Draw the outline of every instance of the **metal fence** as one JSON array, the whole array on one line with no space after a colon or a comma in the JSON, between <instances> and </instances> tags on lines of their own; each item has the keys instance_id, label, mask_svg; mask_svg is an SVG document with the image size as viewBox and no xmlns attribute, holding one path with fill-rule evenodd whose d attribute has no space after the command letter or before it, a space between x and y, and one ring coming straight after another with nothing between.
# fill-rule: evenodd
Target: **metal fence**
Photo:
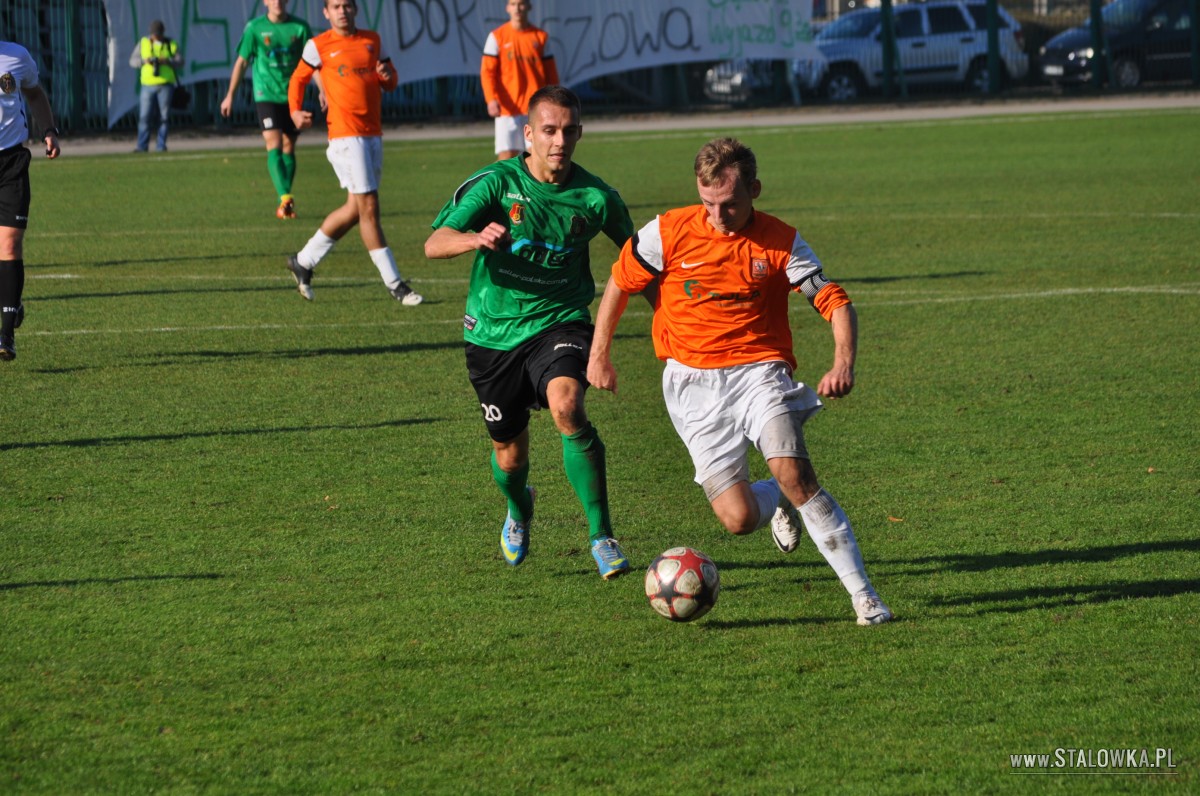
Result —
<instances>
[{"instance_id":1,"label":"metal fence","mask_svg":"<svg viewBox=\"0 0 1200 796\"><path fill-rule=\"evenodd\" d=\"M903 98L931 87L986 92L1023 86L1079 83L1099 88L1128 90L1155 80L1184 80L1200 85L1200 26L1196 25L1198 0L1117 0L1101 9L1100 0L1011 0L993 13L983 0L968 0L969 15L947 13L941 0L897 4L868 0L817 0L818 28L831 27L866 11L885 18L882 25L851 47L842 42L816 42L827 58L822 64L687 64L623 72L576 86L591 111L677 110L703 104L753 102L764 104L798 102L801 94L822 100L853 99L874 93ZM121 69L126 53L110 53L103 0L3 0L0 4L0 38L24 44L35 58L61 127L75 133L108 129L109 58L117 58ZM487 116L478 81L474 76L452 76L402 85L384 96L384 117L387 122L479 119ZM194 98L190 111L180 112L178 122L198 126L254 126L256 121L248 80L238 91L230 120L220 119L217 109L229 85L226 79L191 84ZM1103 24L1087 26L1087 40L1073 40L1064 47L1049 46L1054 35L1085 23L1089 13ZM135 129L136 110L117 121L115 130ZM851 86L853 96L837 95Z\"/></svg>"}]
</instances>

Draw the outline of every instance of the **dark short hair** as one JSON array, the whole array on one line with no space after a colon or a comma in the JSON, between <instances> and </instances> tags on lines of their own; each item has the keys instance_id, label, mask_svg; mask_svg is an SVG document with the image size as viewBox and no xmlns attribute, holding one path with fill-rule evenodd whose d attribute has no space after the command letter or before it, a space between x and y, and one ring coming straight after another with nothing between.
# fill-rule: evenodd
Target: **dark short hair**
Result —
<instances>
[{"instance_id":1,"label":"dark short hair","mask_svg":"<svg viewBox=\"0 0 1200 796\"><path fill-rule=\"evenodd\" d=\"M701 184L707 186L716 183L727 168L733 167L744 184L748 186L757 178L757 168L756 157L750 148L734 138L719 138L706 143L697 154L694 165L695 174Z\"/></svg>"},{"instance_id":2,"label":"dark short hair","mask_svg":"<svg viewBox=\"0 0 1200 796\"><path fill-rule=\"evenodd\" d=\"M149 29L151 35L161 37L165 36L165 23L161 20L153 20L150 25Z\"/></svg>"},{"instance_id":3,"label":"dark short hair","mask_svg":"<svg viewBox=\"0 0 1200 796\"><path fill-rule=\"evenodd\" d=\"M561 85L549 85L543 87L534 93L530 100L528 108L528 114L532 118L535 107L544 103L549 103L556 106L573 110L578 114L581 114L581 102L578 96L570 89Z\"/></svg>"}]
</instances>

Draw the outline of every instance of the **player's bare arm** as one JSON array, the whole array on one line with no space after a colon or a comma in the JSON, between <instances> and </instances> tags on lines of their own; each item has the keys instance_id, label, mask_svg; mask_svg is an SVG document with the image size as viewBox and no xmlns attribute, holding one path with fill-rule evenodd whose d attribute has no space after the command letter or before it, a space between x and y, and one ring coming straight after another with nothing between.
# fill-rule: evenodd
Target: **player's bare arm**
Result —
<instances>
[{"instance_id":1,"label":"player's bare arm","mask_svg":"<svg viewBox=\"0 0 1200 796\"><path fill-rule=\"evenodd\" d=\"M839 398L849 394L854 387L854 367L857 349L857 315L853 305L847 304L833 311L830 322L834 340L834 360L832 368L824 375L819 384L817 390L820 395L831 398Z\"/></svg>"},{"instance_id":2,"label":"player's bare arm","mask_svg":"<svg viewBox=\"0 0 1200 796\"><path fill-rule=\"evenodd\" d=\"M607 284L595 318L594 331L587 372L588 381L593 387L617 393L617 374L611 360L611 349L616 327L627 306L630 294L623 291L611 277Z\"/></svg>"},{"instance_id":3,"label":"player's bare arm","mask_svg":"<svg viewBox=\"0 0 1200 796\"><path fill-rule=\"evenodd\" d=\"M461 232L448 227L440 227L429 236L424 247L426 257L430 259L443 259L452 258L471 251L498 251L509 243L510 238L507 228L497 222L492 222L478 232Z\"/></svg>"},{"instance_id":4,"label":"player's bare arm","mask_svg":"<svg viewBox=\"0 0 1200 796\"><path fill-rule=\"evenodd\" d=\"M54 123L54 117L49 99L40 85L22 89L28 107L39 128L44 131L44 138L46 157L52 159L58 157L61 151L58 141L58 136Z\"/></svg>"},{"instance_id":5,"label":"player's bare arm","mask_svg":"<svg viewBox=\"0 0 1200 796\"><path fill-rule=\"evenodd\" d=\"M242 80L249 63L246 59L239 55L235 61L232 71L227 94L221 102L219 108L221 116L225 118L229 118L231 114L233 100L236 91Z\"/></svg>"}]
</instances>

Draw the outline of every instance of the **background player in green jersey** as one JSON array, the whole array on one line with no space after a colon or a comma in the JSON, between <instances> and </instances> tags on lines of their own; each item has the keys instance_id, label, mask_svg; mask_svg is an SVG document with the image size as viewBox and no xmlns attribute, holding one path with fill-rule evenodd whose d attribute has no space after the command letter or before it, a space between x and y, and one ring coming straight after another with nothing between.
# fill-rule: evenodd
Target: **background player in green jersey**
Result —
<instances>
[{"instance_id":1,"label":"background player in green jersey","mask_svg":"<svg viewBox=\"0 0 1200 796\"><path fill-rule=\"evenodd\" d=\"M249 63L253 60L252 82L256 107L267 152L268 172L281 201L275 215L282 220L296 218L293 196L291 192L296 169L295 142L299 134L289 113L287 93L290 77L299 60L305 43L313 35L307 22L287 12L287 0L263 0L268 13L251 19L246 25L240 42L227 93L220 106L221 115L228 118L231 113L233 98Z\"/></svg>"},{"instance_id":2,"label":"background player in green jersey","mask_svg":"<svg viewBox=\"0 0 1200 796\"><path fill-rule=\"evenodd\" d=\"M612 533L606 482L605 447L585 413L586 372L593 330L589 309L596 292L589 259L589 242L603 231L619 248L633 234L632 220L618 192L571 160L582 133L579 97L562 86L547 86L532 95L525 132L531 151L484 167L461 185L433 222L434 231L425 243L426 257L440 259L475 251L464 320L468 374L480 401L493 446L492 474L509 507L499 543L507 563L517 566L527 555L535 492L529 485L529 409L547 407L562 438L564 470L587 515L591 552L605 580L626 573L630 565Z\"/></svg>"}]
</instances>

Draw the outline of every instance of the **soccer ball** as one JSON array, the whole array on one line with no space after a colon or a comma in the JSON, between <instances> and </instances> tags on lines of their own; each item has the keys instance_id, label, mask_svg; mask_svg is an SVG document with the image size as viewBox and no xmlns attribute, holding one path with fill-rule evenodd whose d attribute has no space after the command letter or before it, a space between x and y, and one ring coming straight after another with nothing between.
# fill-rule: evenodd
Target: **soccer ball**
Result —
<instances>
[{"instance_id":1,"label":"soccer ball","mask_svg":"<svg viewBox=\"0 0 1200 796\"><path fill-rule=\"evenodd\" d=\"M709 612L717 602L720 586L719 573L713 561L702 552L688 547L677 547L666 551L657 557L648 568L645 578L645 592L652 608L658 613L671 621L686 622L700 618Z\"/></svg>"}]
</instances>

